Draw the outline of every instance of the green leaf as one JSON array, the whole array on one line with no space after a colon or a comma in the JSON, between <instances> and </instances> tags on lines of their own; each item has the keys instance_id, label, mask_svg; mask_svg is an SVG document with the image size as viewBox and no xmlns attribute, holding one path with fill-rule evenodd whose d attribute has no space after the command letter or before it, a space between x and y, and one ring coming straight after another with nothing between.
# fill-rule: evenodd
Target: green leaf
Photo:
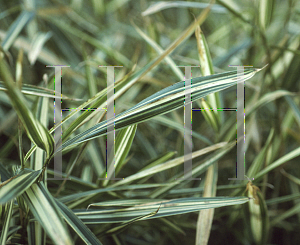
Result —
<instances>
[{"instance_id":1,"label":"green leaf","mask_svg":"<svg viewBox=\"0 0 300 245\"><path fill-rule=\"evenodd\" d=\"M184 85L185 81L181 81L160 91L145 99L130 109L129 109L124 112L117 115L114 120L115 128L116 130L138 123L148 120L155 116L164 114L181 107L184 105L185 86ZM191 91L193 101L206 96L206 95L217 92L237 84L237 71L231 71L223 73L209 76L193 78ZM57 151L64 149L101 136L107 133L107 124L112 123L112 118L103 122L99 123L87 130L77 135L64 143ZM262 69L245 69L244 76L244 80L247 80L254 76L256 72L260 71Z\"/></svg>"},{"instance_id":2,"label":"green leaf","mask_svg":"<svg viewBox=\"0 0 300 245\"><path fill-rule=\"evenodd\" d=\"M196 21L183 31L183 33L173 42L169 46L166 50L155 59L149 63L137 72L135 74L129 75L120 81L120 83L116 82L115 87L116 94L115 95L115 99L123 93L138 80L140 79L154 68L182 42L192 35L193 32L197 25L202 24L207 17L211 7L207 7L197 18ZM72 122L72 123L68 128L63 134L62 138L63 142L79 127L85 122L90 119L90 117L94 112L85 111L82 115ZM106 102L106 96L107 87L86 102L81 105L80 108L85 108L88 104L95 102L89 107L93 108L104 107L104 103ZM87 35L83 34L80 30L80 33L75 33L81 38L86 37L88 42L92 41L91 45L92 44L97 47L96 40L91 40ZM74 111L64 119L62 123L66 122L69 119L79 111ZM25 162L36 148L32 147L25 157ZM66 29L67 31L71 31L72 29L69 25ZM54 128L50 129L50 133L54 132ZM56 127L60 127L59 123ZM63 27L65 24L61 23ZM125 64L128 65L127 61Z\"/></svg>"},{"instance_id":3,"label":"green leaf","mask_svg":"<svg viewBox=\"0 0 300 245\"><path fill-rule=\"evenodd\" d=\"M270 24L271 20L273 14L275 1L273 0L262 0L258 3L260 3L259 10L259 15L260 23L261 27L265 30L268 25Z\"/></svg>"},{"instance_id":4,"label":"green leaf","mask_svg":"<svg viewBox=\"0 0 300 245\"><path fill-rule=\"evenodd\" d=\"M61 213L66 221L73 229L76 233L85 243L86 244L96 245L96 244L100 245L102 244L86 225L75 215L73 211L69 209L69 208L59 201L55 200L58 207Z\"/></svg>"},{"instance_id":5,"label":"green leaf","mask_svg":"<svg viewBox=\"0 0 300 245\"><path fill-rule=\"evenodd\" d=\"M176 158L160 164L149 168L145 168L140 171L113 184L112 186L117 186L126 184L136 180L150 176L151 176L156 173L158 173L177 166L181 165L184 161L184 156L181 156ZM192 152L192 159L203 155L220 148L225 146L228 143L224 142L219 143L202 149L194 152Z\"/></svg>"},{"instance_id":6,"label":"green leaf","mask_svg":"<svg viewBox=\"0 0 300 245\"><path fill-rule=\"evenodd\" d=\"M5 217L3 223L0 239L0 244L3 245L8 244L6 243L8 232L9 227L10 225L10 221L12 216L12 212L13 202L12 200L11 202L6 204L5 207L5 213L4 211Z\"/></svg>"},{"instance_id":7,"label":"green leaf","mask_svg":"<svg viewBox=\"0 0 300 245\"><path fill-rule=\"evenodd\" d=\"M46 32L48 33L37 33L31 43L31 47L29 52L28 53L28 59L31 65L34 65L42 49L42 48L46 41L48 41L52 35L51 32Z\"/></svg>"},{"instance_id":8,"label":"green leaf","mask_svg":"<svg viewBox=\"0 0 300 245\"><path fill-rule=\"evenodd\" d=\"M157 51L157 53L162 54L164 51L157 43L148 36L139 28L132 22L132 23L136 30L143 38L149 45ZM178 66L176 66L175 62L168 56L166 56L165 59L164 59L173 71L176 76L181 80L185 79L184 78L184 76L182 72Z\"/></svg>"},{"instance_id":9,"label":"green leaf","mask_svg":"<svg viewBox=\"0 0 300 245\"><path fill-rule=\"evenodd\" d=\"M142 11L142 16L145 16L153 14L165 9L174 8L198 8L203 9L208 7L210 5L207 3L202 3L186 1L168 1L170 2L164 1L159 1L152 4L143 12ZM227 12L225 8L219 5L215 4L211 7L211 11L217 13L225 13Z\"/></svg>"},{"instance_id":10,"label":"green leaf","mask_svg":"<svg viewBox=\"0 0 300 245\"><path fill-rule=\"evenodd\" d=\"M288 161L289 161L294 158L298 157L300 154L300 147L297 148L290 152L278 159L274 162L255 175L254 179L257 180L261 178L267 173L280 166Z\"/></svg>"},{"instance_id":11,"label":"green leaf","mask_svg":"<svg viewBox=\"0 0 300 245\"><path fill-rule=\"evenodd\" d=\"M1 175L0 181L4 182L4 181L8 180L11 176L10 172L6 169L2 163L0 161L0 177Z\"/></svg>"},{"instance_id":12,"label":"green leaf","mask_svg":"<svg viewBox=\"0 0 300 245\"><path fill-rule=\"evenodd\" d=\"M139 184L137 185L125 185L120 187L116 187L112 188L112 187L98 189L89 191L85 191L78 193L67 195L59 198L60 201L66 204L67 202L69 207L72 206L68 203L75 201L81 200L84 198L89 197L89 198L100 193L103 193L115 191L119 191L134 190L152 188L156 188L156 187L168 185L169 184Z\"/></svg>"},{"instance_id":13,"label":"green leaf","mask_svg":"<svg viewBox=\"0 0 300 245\"><path fill-rule=\"evenodd\" d=\"M201 150L207 151L212 147L216 149L220 147L225 146L208 159L200 164L197 164L199 165L193 167L192 174L193 172L193 177L197 177L198 176L202 173L207 170L207 168L213 164L217 161L233 148L236 144L235 140L234 142L228 143L226 143L222 142L206 148ZM174 187L183 181L184 173L180 173L182 174L178 174L174 177L168 181L169 185L164 186L156 190L151 194L150 198L155 198L161 195ZM182 157L182 162L184 162L184 157ZM195 152L191 154L193 155L198 152ZM175 177L175 178L178 181L174 181L174 178Z\"/></svg>"},{"instance_id":14,"label":"green leaf","mask_svg":"<svg viewBox=\"0 0 300 245\"><path fill-rule=\"evenodd\" d=\"M7 88L7 93L9 96L13 106L22 122L25 129L30 139L39 147L46 151L48 159L51 156L54 150L54 141L53 137L49 134L48 130L36 119L30 110L26 105L26 102L20 91L17 88L14 81L9 69L7 62L3 58L3 52L0 58L0 73L2 77Z\"/></svg>"},{"instance_id":15,"label":"green leaf","mask_svg":"<svg viewBox=\"0 0 300 245\"><path fill-rule=\"evenodd\" d=\"M28 224L27 228L28 244L37 245L41 245L46 244L46 234L45 232L39 223L35 220L30 220Z\"/></svg>"},{"instance_id":16,"label":"green leaf","mask_svg":"<svg viewBox=\"0 0 300 245\"><path fill-rule=\"evenodd\" d=\"M33 171L28 169L24 169L17 175L12 177L4 182L0 184L0 204L2 204L6 203L10 201L14 198L19 196L20 195L34 183L37 179L42 171L42 170Z\"/></svg>"},{"instance_id":17,"label":"green leaf","mask_svg":"<svg viewBox=\"0 0 300 245\"><path fill-rule=\"evenodd\" d=\"M50 89L45 88L27 84L22 84L21 92L26 95L31 95L44 97L55 98L59 98L69 100L82 100L80 99L75 99L62 95L62 97L58 97L54 95L55 93L55 91ZM6 91L5 83L2 81L0 81L0 90Z\"/></svg>"},{"instance_id":18,"label":"green leaf","mask_svg":"<svg viewBox=\"0 0 300 245\"><path fill-rule=\"evenodd\" d=\"M157 210L152 212L145 215L140 216L136 218L134 218L128 221L122 223L122 224L107 230L108 231L103 232L104 235L104 233L108 234L112 234L121 232L127 226L135 222L149 218L155 215L156 215L159 210L160 207L159 206Z\"/></svg>"},{"instance_id":19,"label":"green leaf","mask_svg":"<svg viewBox=\"0 0 300 245\"><path fill-rule=\"evenodd\" d=\"M29 188L28 188L22 196L26 202L34 216L37 219L54 243L60 245L70 245L74 244L71 237L65 224L61 218L56 204L54 200L51 195L45 187L43 183L39 182L40 183L34 184Z\"/></svg>"},{"instance_id":20,"label":"green leaf","mask_svg":"<svg viewBox=\"0 0 300 245\"><path fill-rule=\"evenodd\" d=\"M97 211L98 210L79 211L74 212L84 223L89 224L112 223L128 221L134 218L149 214L150 209L154 211L160 207L158 213L150 217L144 218L147 219L165 217L187 213L198 211L203 209L207 209L227 206L241 204L245 203L249 201L249 197L215 197L213 198L183 198L170 200L166 200L158 201L157 199L153 199L153 202L149 202L149 200L147 200L142 204L135 205L136 200L126 200L128 205L132 203L132 207L116 209L114 208ZM114 203L118 204L119 200ZM97 205L101 205L101 203L97 203ZM115 206L112 203L111 206ZM125 201L121 200L123 202Z\"/></svg>"},{"instance_id":21,"label":"green leaf","mask_svg":"<svg viewBox=\"0 0 300 245\"><path fill-rule=\"evenodd\" d=\"M121 130L118 135L116 139L115 152L115 165L116 173L121 168L130 150L136 131L137 127L137 125L136 124ZM107 181L106 179L103 184L106 185ZM108 175L108 179L112 178ZM110 163L108 164L112 164L114 163Z\"/></svg>"},{"instance_id":22,"label":"green leaf","mask_svg":"<svg viewBox=\"0 0 300 245\"><path fill-rule=\"evenodd\" d=\"M7 33L3 41L2 42L2 47L4 51L8 51L8 50L15 40L24 27L34 16L34 12L24 11L19 15L19 16L12 24L7 32Z\"/></svg>"}]
</instances>

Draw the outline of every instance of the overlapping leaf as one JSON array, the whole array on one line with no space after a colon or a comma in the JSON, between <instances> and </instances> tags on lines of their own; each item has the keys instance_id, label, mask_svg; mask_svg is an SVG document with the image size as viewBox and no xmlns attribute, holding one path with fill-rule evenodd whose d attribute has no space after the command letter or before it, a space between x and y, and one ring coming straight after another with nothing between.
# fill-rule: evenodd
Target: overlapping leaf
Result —
<instances>
[{"instance_id":1,"label":"overlapping leaf","mask_svg":"<svg viewBox=\"0 0 300 245\"><path fill-rule=\"evenodd\" d=\"M34 171L26 169L24 169L17 175L11 178L0 184L0 204L3 204L8 202L14 198L19 196L20 195L36 181L40 174L42 170Z\"/></svg>"},{"instance_id":2,"label":"overlapping leaf","mask_svg":"<svg viewBox=\"0 0 300 245\"><path fill-rule=\"evenodd\" d=\"M156 93L142 101L130 109L129 109L124 112L117 115L114 120L112 119L99 123L87 130L79 134L73 138L65 142L57 151L64 149L95 138L100 136L106 134L108 125L114 123L116 130L138 123L145 121L155 116L164 114L181 107L184 105L185 86L184 85L185 81L181 81ZM210 76L200 77L193 79L191 88L192 102L209 94L217 92L237 84L242 79L237 77L237 71L232 71ZM243 79L246 80L250 79L257 72L262 69L245 69Z\"/></svg>"},{"instance_id":3,"label":"overlapping leaf","mask_svg":"<svg viewBox=\"0 0 300 245\"><path fill-rule=\"evenodd\" d=\"M48 130L36 119L30 110L26 105L26 101L16 86L12 76L9 70L8 64L6 62L3 58L3 53L1 53L0 62L0 75L3 79L9 96L13 106L22 122L23 125L26 130L29 137L36 145L46 151L48 157L53 153L54 149L54 141L53 137L49 134Z\"/></svg>"},{"instance_id":4,"label":"overlapping leaf","mask_svg":"<svg viewBox=\"0 0 300 245\"><path fill-rule=\"evenodd\" d=\"M127 200L126 205L134 205L134 206L126 208L111 208L103 210L99 210L77 211L75 213L84 223L89 224L110 223L123 222L140 216L150 214L148 213L152 211L156 211L160 207L159 211L153 216L148 217L144 219L158 218L187 213L198 211L204 209L214 208L245 203L249 201L249 197L216 197L212 198L182 198L178 199L157 201L157 199L154 199L154 202L149 202L149 200L145 200L144 204L135 205L136 200ZM120 206L121 202L124 207L124 200L119 201L110 202L110 206ZM96 204L100 206L101 202Z\"/></svg>"},{"instance_id":5,"label":"overlapping leaf","mask_svg":"<svg viewBox=\"0 0 300 245\"><path fill-rule=\"evenodd\" d=\"M56 200L56 203L60 211L64 218L67 222L74 230L78 235L85 243L86 244L96 245L96 244L100 245L102 244L85 224L82 223L82 222L69 208L59 201Z\"/></svg>"},{"instance_id":6,"label":"overlapping leaf","mask_svg":"<svg viewBox=\"0 0 300 245\"><path fill-rule=\"evenodd\" d=\"M62 245L69 245L73 244L72 239L65 224L61 218L56 204L54 200L51 195L45 187L43 183L39 182L40 183L34 184L29 188L28 188L22 196L26 202L34 216L39 222L52 240L57 244Z\"/></svg>"},{"instance_id":7,"label":"overlapping leaf","mask_svg":"<svg viewBox=\"0 0 300 245\"><path fill-rule=\"evenodd\" d=\"M55 91L50 89L45 88L32 85L24 84L23 83L21 90L22 93L27 95L31 95L45 97L54 98L67 99L76 100L80 100L78 99L72 99L64 95L63 95L60 97L54 95L55 93ZM0 82L0 90L6 91L7 90L4 83L1 80Z\"/></svg>"}]
</instances>

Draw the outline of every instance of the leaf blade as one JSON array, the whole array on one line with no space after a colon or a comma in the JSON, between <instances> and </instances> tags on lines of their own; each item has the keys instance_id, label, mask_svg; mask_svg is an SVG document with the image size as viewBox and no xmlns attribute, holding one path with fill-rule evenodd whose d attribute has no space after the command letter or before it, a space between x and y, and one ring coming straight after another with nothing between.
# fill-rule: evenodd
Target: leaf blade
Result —
<instances>
[{"instance_id":1,"label":"leaf blade","mask_svg":"<svg viewBox=\"0 0 300 245\"><path fill-rule=\"evenodd\" d=\"M54 242L55 244L68 245L74 244L65 224L62 220L59 213L58 209L50 193L46 189L44 185L40 182L36 184L34 184L29 188L28 188L22 196L26 202L34 216L39 222L50 237Z\"/></svg>"}]
</instances>

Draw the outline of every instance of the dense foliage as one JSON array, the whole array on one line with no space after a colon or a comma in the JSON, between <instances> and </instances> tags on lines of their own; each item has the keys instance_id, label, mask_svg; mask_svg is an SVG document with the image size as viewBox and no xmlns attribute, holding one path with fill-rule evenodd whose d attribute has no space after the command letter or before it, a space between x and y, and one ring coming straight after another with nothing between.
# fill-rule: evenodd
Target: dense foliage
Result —
<instances>
[{"instance_id":1,"label":"dense foliage","mask_svg":"<svg viewBox=\"0 0 300 245\"><path fill-rule=\"evenodd\" d=\"M1 41L0 76L0 244L129 244L145 245L156 244L297 244L300 239L300 191L300 129L300 1L266 0L216 0L212 6L206 1L172 1L166 2L103 0L84 1L80 0L0 1L0 37ZM236 112L221 108L236 108L236 69L228 65L250 65L254 68L245 68L245 174L250 180L240 181L227 180L235 176L236 157ZM202 180L184 180L184 130L185 72L183 66L192 65L192 108L220 108L192 112L193 176ZM106 174L106 148L107 68L100 66L123 66L115 68L115 162L109 161L108 166L114 163L116 180ZM71 67L62 68L62 108L74 108L62 111L62 124L54 123L55 75L53 65L67 65ZM62 177L70 180L54 180L54 156L62 152ZM55 146L54 127L62 127L62 146Z\"/></svg>"}]
</instances>

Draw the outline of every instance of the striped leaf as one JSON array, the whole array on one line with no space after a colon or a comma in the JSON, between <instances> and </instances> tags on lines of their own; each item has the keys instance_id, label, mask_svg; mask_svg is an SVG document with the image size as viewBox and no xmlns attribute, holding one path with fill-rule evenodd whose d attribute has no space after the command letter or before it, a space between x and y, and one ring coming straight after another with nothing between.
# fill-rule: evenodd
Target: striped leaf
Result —
<instances>
[{"instance_id":1,"label":"striped leaf","mask_svg":"<svg viewBox=\"0 0 300 245\"><path fill-rule=\"evenodd\" d=\"M112 185L113 186L118 186L126 184L136 180L151 176L156 173L158 173L171 168L181 165L184 161L184 156L180 156L180 157L175 158L157 165L155 164L154 166L148 167L148 166L140 171L127 177L122 180L120 180ZM229 146L226 142L222 142L217 144L216 144L202 149L197 151L192 152L192 159L196 159L195 158L203 155L215 150L220 149L218 148L224 147L226 149L222 149L225 151L229 149L230 149L230 144ZM194 169L192 173L196 173L196 169ZM200 166L205 167L205 163Z\"/></svg>"},{"instance_id":2,"label":"striped leaf","mask_svg":"<svg viewBox=\"0 0 300 245\"><path fill-rule=\"evenodd\" d=\"M34 16L34 12L24 11L19 15L19 16L12 24L7 32L5 37L1 45L4 51L8 51L11 46L19 34L26 25Z\"/></svg>"},{"instance_id":3,"label":"striped leaf","mask_svg":"<svg viewBox=\"0 0 300 245\"><path fill-rule=\"evenodd\" d=\"M68 245L74 244L68 231L66 225L61 218L56 204L50 193L48 192L43 183L39 182L34 184L23 193L22 197L23 197L30 210L39 223L40 223L46 232L55 244L62 245Z\"/></svg>"},{"instance_id":4,"label":"striped leaf","mask_svg":"<svg viewBox=\"0 0 300 245\"><path fill-rule=\"evenodd\" d=\"M28 244L37 245L41 245L46 244L46 235L45 231L44 231L39 223L35 220L30 220L27 226Z\"/></svg>"},{"instance_id":5,"label":"striped leaf","mask_svg":"<svg viewBox=\"0 0 300 245\"><path fill-rule=\"evenodd\" d=\"M114 227L104 232L103 231L103 235L105 233L112 235L110 234L118 233L125 229L125 227L135 222L149 218L155 215L156 215L159 210L160 207L159 206L157 210L145 215L140 216L136 218L134 218L128 221L124 222L120 225Z\"/></svg>"},{"instance_id":6,"label":"striped leaf","mask_svg":"<svg viewBox=\"0 0 300 245\"><path fill-rule=\"evenodd\" d=\"M115 209L116 208L112 208L103 210L99 210L77 211L75 213L84 223L89 224L112 223L129 221L131 219L139 217L143 215L148 215L151 210L154 212L159 208L159 210L156 215L144 218L147 219L158 218L187 213L198 211L203 209L207 209L227 206L241 204L245 203L249 201L249 197L215 197L213 198L184 198L169 200L162 200L153 199L153 202L149 202L149 200L147 200L142 204L135 205L136 200L127 200L127 205L132 205L132 207ZM119 206L119 199L113 203L111 201L110 206ZM93 205L101 205L101 203L96 203ZM120 201L124 203L124 199Z\"/></svg>"},{"instance_id":7,"label":"striped leaf","mask_svg":"<svg viewBox=\"0 0 300 245\"><path fill-rule=\"evenodd\" d=\"M85 243L85 244L89 244L96 245L96 244L100 245L102 244L86 225L74 214L75 213L62 203L56 199L56 203L58 207L60 212L63 216L66 221L73 229L76 233Z\"/></svg>"},{"instance_id":8,"label":"striped leaf","mask_svg":"<svg viewBox=\"0 0 300 245\"><path fill-rule=\"evenodd\" d=\"M72 100L81 100L79 99L73 99L63 95L60 97L54 95L55 93L55 91L50 89L45 88L36 86L35 85L23 84L21 90L22 93L26 95L31 95L45 97L54 98L58 98ZM4 82L2 81L0 81L0 90L6 91L7 90Z\"/></svg>"},{"instance_id":9,"label":"striped leaf","mask_svg":"<svg viewBox=\"0 0 300 245\"><path fill-rule=\"evenodd\" d=\"M273 14L274 10L274 6L275 2L274 0L262 0L258 2L260 3L259 10L259 18L261 27L265 30L267 28L271 21Z\"/></svg>"},{"instance_id":10,"label":"striped leaf","mask_svg":"<svg viewBox=\"0 0 300 245\"><path fill-rule=\"evenodd\" d=\"M193 32L197 25L202 24L208 15L210 8L209 6L198 16L194 23L187 27L177 39L172 42L166 50L155 59L153 60L134 74L129 74L120 81L115 83L115 99L127 90L131 86L154 68L182 42L192 35ZM64 131L62 138L63 142L79 127L92 117L91 116L97 111L92 112L86 111L84 113L71 123L67 130ZM85 108L88 104L94 103L88 107L94 108L103 107L106 100L106 89L103 89L92 98L87 101L80 106L80 108ZM102 45L96 39L92 39L80 31L80 32L73 33L74 35L84 39L99 48L102 49ZM127 66L131 62L127 62L121 57L116 54L116 50L111 54L117 59L122 59L121 63ZM64 22L63 22L58 25L59 28L65 26L65 31L70 32L72 28L66 26ZM66 122L69 119L77 113L77 111L73 112L64 119L62 123ZM26 161L32 153L37 147L32 147L25 157ZM53 128L49 130L51 133L55 130ZM56 21L56 19L52 19L52 23ZM106 46L106 51L108 50ZM57 128L60 124L56 126Z\"/></svg>"},{"instance_id":11,"label":"striped leaf","mask_svg":"<svg viewBox=\"0 0 300 245\"><path fill-rule=\"evenodd\" d=\"M152 4L143 12L142 11L142 16L145 16L153 14L161 11L165 9L174 8L196 8L203 9L208 7L209 5L209 3L202 3L187 1L159 1ZM215 4L211 6L211 10L212 12L221 13L225 13L227 12L225 8L219 5Z\"/></svg>"},{"instance_id":12,"label":"striped leaf","mask_svg":"<svg viewBox=\"0 0 300 245\"><path fill-rule=\"evenodd\" d=\"M23 169L19 174L12 177L0 184L0 204L2 204L6 203L10 201L14 198L19 196L35 182L39 176L42 170L34 171L27 169Z\"/></svg>"},{"instance_id":13,"label":"striped leaf","mask_svg":"<svg viewBox=\"0 0 300 245\"><path fill-rule=\"evenodd\" d=\"M7 244L6 242L8 234L8 232L10 225L10 221L12 216L12 212L13 202L11 201L5 205L5 209L3 210L5 215L2 228L0 239L0 244L3 245Z\"/></svg>"},{"instance_id":14,"label":"striped leaf","mask_svg":"<svg viewBox=\"0 0 300 245\"><path fill-rule=\"evenodd\" d=\"M43 46L48 39L52 36L51 32L46 32L48 33L37 33L33 39L31 43L30 51L28 53L28 59L31 65L34 65L41 51Z\"/></svg>"},{"instance_id":15,"label":"striped leaf","mask_svg":"<svg viewBox=\"0 0 300 245\"><path fill-rule=\"evenodd\" d=\"M213 75L214 73L213 65L209 49L206 39L199 25L195 31L197 43L201 72L203 76ZM206 209L200 211L198 217L196 235L196 245L207 245L209 240L214 214L214 209ZM217 184L218 174L218 162L216 162L208 167L206 174L204 188L203 197L215 197L216 195ZM213 128L215 132L218 132L221 120L221 111L216 110L212 111L208 109L209 110L201 110L202 114L206 120ZM202 108L220 108L220 101L218 93L213 93L215 94L210 94L206 97L207 101L203 98L201 102Z\"/></svg>"},{"instance_id":16,"label":"striped leaf","mask_svg":"<svg viewBox=\"0 0 300 245\"><path fill-rule=\"evenodd\" d=\"M97 124L89 129L77 135L64 143L57 151L70 147L106 134L108 125L114 123L116 130L138 123L148 120L155 116L164 114L181 107L184 105L185 86L184 85L185 81L181 81L158 92L147 98L131 108L122 113L119 114L115 117L114 122L110 119ZM206 96L209 94L217 92L237 84L240 80L238 79L236 70L209 76L195 78L192 80L191 93L193 101ZM262 69L245 69L244 74L244 80L247 80L254 76L256 72L260 71Z\"/></svg>"},{"instance_id":17,"label":"striped leaf","mask_svg":"<svg viewBox=\"0 0 300 245\"><path fill-rule=\"evenodd\" d=\"M3 58L3 52L0 58L0 73L6 86L7 90L6 91L10 98L12 104L14 108L22 122L24 127L26 130L29 138L39 147L46 151L47 155L48 159L52 154L54 150L54 141L53 137L49 134L48 130L36 119L30 110L26 105L26 102L23 96L19 90L16 86L7 63Z\"/></svg>"},{"instance_id":18,"label":"striped leaf","mask_svg":"<svg viewBox=\"0 0 300 245\"><path fill-rule=\"evenodd\" d=\"M269 172L287 162L294 158L298 157L300 154L300 147L299 147L291 151L283 156L272 163L255 175L255 177L254 177L256 181L263 177L265 174Z\"/></svg>"}]
</instances>

